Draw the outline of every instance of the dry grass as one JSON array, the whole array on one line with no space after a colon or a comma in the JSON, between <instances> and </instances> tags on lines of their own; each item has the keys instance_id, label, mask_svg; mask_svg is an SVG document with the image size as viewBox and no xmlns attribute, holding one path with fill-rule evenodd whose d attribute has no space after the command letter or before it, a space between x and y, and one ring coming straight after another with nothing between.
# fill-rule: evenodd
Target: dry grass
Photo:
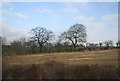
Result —
<instances>
[{"instance_id":1,"label":"dry grass","mask_svg":"<svg viewBox=\"0 0 120 81\"><path fill-rule=\"evenodd\" d=\"M32 79L30 78L37 79L35 78L40 79L116 79L118 76L117 71L118 73L118 53L119 49L115 49L113 50L96 51L86 52L70 52L58 53L40 54L29 55L15 56L8 56L3 58L3 78L14 79L18 78L19 79Z\"/></svg>"},{"instance_id":2,"label":"dry grass","mask_svg":"<svg viewBox=\"0 0 120 81\"><path fill-rule=\"evenodd\" d=\"M8 56L3 58L3 65L11 66L12 65L19 65L34 64L41 64L46 62L47 61L54 61L52 60L67 64L80 64L78 65L83 64L106 64L118 66L118 49L113 49L115 50L109 50L99 51L83 52L71 52L57 53L41 54L28 55L14 56Z\"/></svg>"},{"instance_id":3,"label":"dry grass","mask_svg":"<svg viewBox=\"0 0 120 81\"><path fill-rule=\"evenodd\" d=\"M48 62L43 63L45 64L41 64L25 65L23 66L19 65L15 65L10 68L5 70L4 68L3 72L4 70L3 75L3 79L117 79L118 77L118 70L115 66L109 65L72 65L66 66L65 64L58 62L54 61L50 61Z\"/></svg>"}]
</instances>

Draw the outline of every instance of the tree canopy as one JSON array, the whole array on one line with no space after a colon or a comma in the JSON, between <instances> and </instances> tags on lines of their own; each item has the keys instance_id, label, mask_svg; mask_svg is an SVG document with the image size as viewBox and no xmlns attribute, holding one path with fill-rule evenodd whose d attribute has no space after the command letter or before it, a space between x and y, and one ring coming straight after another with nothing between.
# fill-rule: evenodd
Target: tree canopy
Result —
<instances>
[{"instance_id":1,"label":"tree canopy","mask_svg":"<svg viewBox=\"0 0 120 81\"><path fill-rule=\"evenodd\" d=\"M53 38L54 35L53 32L42 27L35 27L37 28L33 28L31 31L32 36L31 37L32 41L36 42L39 46L40 49L42 49L43 44L49 41Z\"/></svg>"},{"instance_id":2,"label":"tree canopy","mask_svg":"<svg viewBox=\"0 0 120 81\"><path fill-rule=\"evenodd\" d=\"M60 40L66 39L64 40L68 39L70 42L71 40L71 42L74 47L75 48L78 43L81 43L86 42L86 35L87 37L86 31L86 27L84 25L80 24L76 24L72 26L71 26L69 30L65 32L62 33L59 38L60 38Z\"/></svg>"}]
</instances>

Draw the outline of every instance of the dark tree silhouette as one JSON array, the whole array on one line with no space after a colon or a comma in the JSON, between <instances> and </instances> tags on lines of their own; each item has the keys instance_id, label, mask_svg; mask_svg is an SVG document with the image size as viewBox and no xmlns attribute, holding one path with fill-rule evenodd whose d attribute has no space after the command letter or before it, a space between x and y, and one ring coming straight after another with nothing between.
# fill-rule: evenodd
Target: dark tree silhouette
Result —
<instances>
[{"instance_id":1,"label":"dark tree silhouette","mask_svg":"<svg viewBox=\"0 0 120 81\"><path fill-rule=\"evenodd\" d=\"M49 41L52 40L53 36L54 36L53 32L44 28L40 27L35 27L37 28L33 28L31 31L32 36L31 39L36 42L37 42L37 44L39 45L40 51L42 49L43 45L44 44Z\"/></svg>"},{"instance_id":2,"label":"dark tree silhouette","mask_svg":"<svg viewBox=\"0 0 120 81\"><path fill-rule=\"evenodd\" d=\"M99 46L102 47L103 43L102 44L100 41Z\"/></svg>"},{"instance_id":3,"label":"dark tree silhouette","mask_svg":"<svg viewBox=\"0 0 120 81\"><path fill-rule=\"evenodd\" d=\"M117 43L116 41L116 46L119 47L120 47L120 41L118 41Z\"/></svg>"},{"instance_id":4,"label":"dark tree silhouette","mask_svg":"<svg viewBox=\"0 0 120 81\"><path fill-rule=\"evenodd\" d=\"M104 43L107 49L112 46L113 46L113 41L111 40L107 40L109 41L105 41Z\"/></svg>"},{"instance_id":5,"label":"dark tree silhouette","mask_svg":"<svg viewBox=\"0 0 120 81\"><path fill-rule=\"evenodd\" d=\"M63 32L60 36L59 38L62 40L64 39L68 39L70 42L71 40L71 42L74 47L75 50L77 44L82 42L86 42L86 35L87 37L86 31L86 27L84 25L80 24L76 24L72 26L71 26L69 30L67 32Z\"/></svg>"}]
</instances>

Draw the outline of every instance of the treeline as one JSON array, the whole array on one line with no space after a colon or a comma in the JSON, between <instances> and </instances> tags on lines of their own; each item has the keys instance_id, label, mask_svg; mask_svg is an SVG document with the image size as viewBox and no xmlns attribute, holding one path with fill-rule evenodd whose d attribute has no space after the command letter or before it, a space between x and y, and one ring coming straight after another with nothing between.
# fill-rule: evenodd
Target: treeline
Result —
<instances>
[{"instance_id":1,"label":"treeline","mask_svg":"<svg viewBox=\"0 0 120 81\"><path fill-rule=\"evenodd\" d=\"M25 37L24 39L24 37L17 40L15 40L8 45L5 44L5 40L7 40L3 37L0 37L0 39L2 46L2 52L3 56L20 55L27 54L44 53L62 52L66 52L79 51L83 51L90 50L88 51L95 50L101 50L113 48L115 47L112 40L109 40L104 42L96 43L97 44L93 43L88 43L86 39L87 35L86 31L86 27L84 25L80 24L76 24L72 26L68 30L64 32L59 35L59 39L55 41L55 37L54 33L50 30L48 30L42 27L38 27L34 28L30 31L31 37L30 36L28 41ZM116 44L116 47L120 47L120 42L119 40ZM56 42L53 42L54 41Z\"/></svg>"}]
</instances>

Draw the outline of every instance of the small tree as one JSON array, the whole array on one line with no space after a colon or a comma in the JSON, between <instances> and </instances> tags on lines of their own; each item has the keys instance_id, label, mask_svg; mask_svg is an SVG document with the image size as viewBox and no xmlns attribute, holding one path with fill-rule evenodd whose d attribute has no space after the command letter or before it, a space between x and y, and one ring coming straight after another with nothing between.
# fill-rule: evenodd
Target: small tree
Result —
<instances>
[{"instance_id":1,"label":"small tree","mask_svg":"<svg viewBox=\"0 0 120 81\"><path fill-rule=\"evenodd\" d=\"M86 42L86 35L87 37L86 31L86 27L84 25L80 24L76 24L70 27L70 28L67 32L63 32L60 36L60 39L63 39L61 40L65 39L66 41L66 39L70 41L71 41L72 44L75 50L77 44L82 42Z\"/></svg>"},{"instance_id":2,"label":"small tree","mask_svg":"<svg viewBox=\"0 0 120 81\"><path fill-rule=\"evenodd\" d=\"M116 41L116 46L119 47L120 47L120 41L118 41L117 43Z\"/></svg>"},{"instance_id":3,"label":"small tree","mask_svg":"<svg viewBox=\"0 0 120 81\"><path fill-rule=\"evenodd\" d=\"M113 41L111 40L107 40L109 41L105 41L104 43L107 49L112 46L113 46Z\"/></svg>"},{"instance_id":4,"label":"small tree","mask_svg":"<svg viewBox=\"0 0 120 81\"><path fill-rule=\"evenodd\" d=\"M54 36L52 31L46 29L41 27L35 27L37 28L33 28L31 31L31 35L32 33L31 39L36 42L37 42L38 45L40 49L40 52L43 46L43 44L44 44L49 41L52 40L53 36Z\"/></svg>"}]
</instances>

